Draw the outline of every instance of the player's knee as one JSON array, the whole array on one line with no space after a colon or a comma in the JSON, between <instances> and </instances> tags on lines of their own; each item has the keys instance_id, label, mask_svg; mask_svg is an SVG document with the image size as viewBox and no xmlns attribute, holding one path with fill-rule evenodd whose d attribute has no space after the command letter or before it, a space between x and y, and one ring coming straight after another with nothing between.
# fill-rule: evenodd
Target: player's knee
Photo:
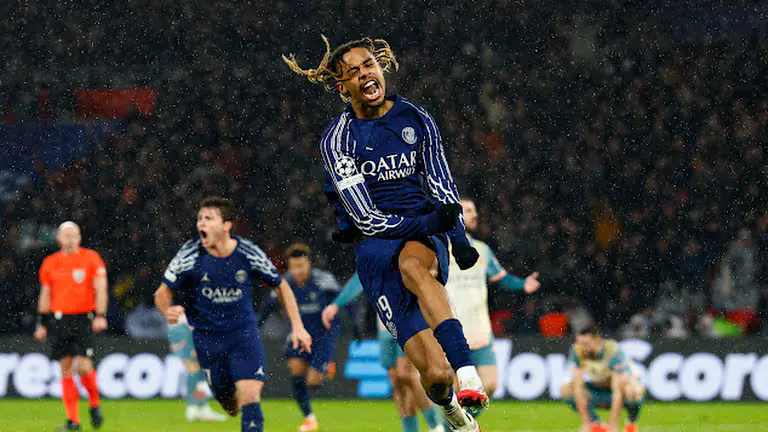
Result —
<instances>
[{"instance_id":1,"label":"player's knee","mask_svg":"<svg viewBox=\"0 0 768 432\"><path fill-rule=\"evenodd\" d=\"M400 387L407 387L410 383L413 378L413 375L411 371L398 368L395 371L392 376L393 385Z\"/></svg>"},{"instance_id":2,"label":"player's knee","mask_svg":"<svg viewBox=\"0 0 768 432\"><path fill-rule=\"evenodd\" d=\"M80 362L77 367L79 375L88 375L93 370L93 366L91 362L90 361L88 362Z\"/></svg>"},{"instance_id":3,"label":"player's knee","mask_svg":"<svg viewBox=\"0 0 768 432\"><path fill-rule=\"evenodd\" d=\"M261 399L261 391L263 384L262 382L255 380L245 380L237 382L236 399L238 407L240 407L254 403L260 403Z\"/></svg>"},{"instance_id":4,"label":"player's knee","mask_svg":"<svg viewBox=\"0 0 768 432\"><path fill-rule=\"evenodd\" d=\"M495 392L497 385L497 379L498 378L494 377L493 378L489 378L484 381L483 384L486 393L490 395L491 395Z\"/></svg>"},{"instance_id":5,"label":"player's knee","mask_svg":"<svg viewBox=\"0 0 768 432\"><path fill-rule=\"evenodd\" d=\"M307 378L307 385L313 387L321 386L324 382L324 376L325 375L317 373L319 374L310 374Z\"/></svg>"},{"instance_id":6,"label":"player's knee","mask_svg":"<svg viewBox=\"0 0 768 432\"><path fill-rule=\"evenodd\" d=\"M74 376L75 370L74 364L70 357L68 360L67 358L62 358L64 359L60 359L60 363L61 371L63 377L70 377Z\"/></svg>"},{"instance_id":7,"label":"player's knee","mask_svg":"<svg viewBox=\"0 0 768 432\"><path fill-rule=\"evenodd\" d=\"M426 268L418 258L411 255L407 255L409 256L404 256L399 259L399 269L405 279L415 280L419 279L429 272Z\"/></svg>"},{"instance_id":8,"label":"player's knee","mask_svg":"<svg viewBox=\"0 0 768 432\"><path fill-rule=\"evenodd\" d=\"M424 378L432 387L441 386L449 387L453 385L453 376L452 372L450 368L447 364L445 366L431 365L426 372Z\"/></svg>"},{"instance_id":9,"label":"player's knee","mask_svg":"<svg viewBox=\"0 0 768 432\"><path fill-rule=\"evenodd\" d=\"M624 390L624 397L626 401L633 402L641 402L644 392L642 387L639 383L631 382L631 381L625 385Z\"/></svg>"}]
</instances>

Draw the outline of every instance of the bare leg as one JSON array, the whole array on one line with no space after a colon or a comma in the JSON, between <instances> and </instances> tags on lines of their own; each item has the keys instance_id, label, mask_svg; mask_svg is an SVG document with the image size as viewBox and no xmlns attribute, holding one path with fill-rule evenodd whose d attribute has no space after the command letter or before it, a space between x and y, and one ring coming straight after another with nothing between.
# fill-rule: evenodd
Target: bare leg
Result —
<instances>
[{"instance_id":1,"label":"bare leg","mask_svg":"<svg viewBox=\"0 0 768 432\"><path fill-rule=\"evenodd\" d=\"M456 428L467 428L474 422L464 411L458 403L456 396L452 391L454 376L441 347L433 336L431 330L427 329L416 334L408 340L403 348L408 358L420 373L420 381L427 395L440 407L448 421Z\"/></svg>"}]
</instances>

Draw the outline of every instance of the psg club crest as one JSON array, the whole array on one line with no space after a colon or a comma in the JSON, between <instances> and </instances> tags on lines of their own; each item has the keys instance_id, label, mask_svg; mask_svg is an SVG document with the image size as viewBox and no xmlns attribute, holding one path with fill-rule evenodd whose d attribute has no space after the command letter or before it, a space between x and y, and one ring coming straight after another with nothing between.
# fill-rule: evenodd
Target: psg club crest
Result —
<instances>
[{"instance_id":1,"label":"psg club crest","mask_svg":"<svg viewBox=\"0 0 768 432\"><path fill-rule=\"evenodd\" d=\"M235 277L238 283L244 283L247 279L247 272L244 270L239 270L238 272L237 270Z\"/></svg>"},{"instance_id":2,"label":"psg club crest","mask_svg":"<svg viewBox=\"0 0 768 432\"><path fill-rule=\"evenodd\" d=\"M79 284L84 282L85 278L85 274L86 274L84 269L74 269L72 275L75 282Z\"/></svg>"},{"instance_id":3,"label":"psg club crest","mask_svg":"<svg viewBox=\"0 0 768 432\"><path fill-rule=\"evenodd\" d=\"M415 144L417 140L415 131L413 127L408 126L403 129L401 133L402 139L407 143L411 145Z\"/></svg>"},{"instance_id":4,"label":"psg club crest","mask_svg":"<svg viewBox=\"0 0 768 432\"><path fill-rule=\"evenodd\" d=\"M397 329L394 323L392 322L388 322L386 325L386 326L388 330L395 339L397 338L397 333L398 335Z\"/></svg>"},{"instance_id":5,"label":"psg club crest","mask_svg":"<svg viewBox=\"0 0 768 432\"><path fill-rule=\"evenodd\" d=\"M338 159L335 163L334 169L339 176L343 177L347 177L353 175L355 171L355 162L351 157L345 156Z\"/></svg>"}]
</instances>

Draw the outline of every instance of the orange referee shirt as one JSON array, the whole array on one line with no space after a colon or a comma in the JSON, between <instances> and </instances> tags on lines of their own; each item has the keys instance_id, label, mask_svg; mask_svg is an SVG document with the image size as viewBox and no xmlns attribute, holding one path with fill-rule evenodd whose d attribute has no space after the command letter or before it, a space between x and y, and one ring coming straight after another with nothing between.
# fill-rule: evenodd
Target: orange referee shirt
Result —
<instances>
[{"instance_id":1,"label":"orange referee shirt","mask_svg":"<svg viewBox=\"0 0 768 432\"><path fill-rule=\"evenodd\" d=\"M74 254L66 255L60 251L48 256L43 262L39 272L40 284L50 286L50 305L52 313L59 312L66 314L79 314L95 311L95 296L94 281L96 277L106 276L106 270L104 262L97 252L86 248L80 248Z\"/></svg>"}]
</instances>

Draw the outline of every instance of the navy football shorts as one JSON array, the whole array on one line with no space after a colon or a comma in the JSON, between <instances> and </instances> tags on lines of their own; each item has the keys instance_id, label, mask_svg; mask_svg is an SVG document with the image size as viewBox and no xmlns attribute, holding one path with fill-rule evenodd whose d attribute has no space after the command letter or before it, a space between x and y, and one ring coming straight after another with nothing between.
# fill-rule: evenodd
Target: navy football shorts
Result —
<instances>
[{"instance_id":1,"label":"navy football shorts","mask_svg":"<svg viewBox=\"0 0 768 432\"><path fill-rule=\"evenodd\" d=\"M364 290L377 311L382 322L397 341L401 348L412 336L429 327L420 310L417 297L406 288L398 265L399 255L407 241L416 240L431 248L437 254L438 264L437 280L444 285L448 278L450 259L448 238L445 233L431 236L415 239L388 240L375 238L367 238L358 243L355 248L358 274Z\"/></svg>"},{"instance_id":2,"label":"navy football shorts","mask_svg":"<svg viewBox=\"0 0 768 432\"><path fill-rule=\"evenodd\" d=\"M203 332L196 329L193 333L194 341L200 365L205 374L214 397L221 403L232 399L235 394L235 382L243 380L265 380L266 356L260 337L258 329L254 323L245 328L234 331L221 332L217 331Z\"/></svg>"},{"instance_id":3,"label":"navy football shorts","mask_svg":"<svg viewBox=\"0 0 768 432\"><path fill-rule=\"evenodd\" d=\"M297 349L293 349L290 337L288 339L285 354L285 358L298 358L307 362L312 368L321 372L326 373L330 362L332 358L337 338L331 331L320 334L311 334L312 338L312 352L310 353L301 351L301 348Z\"/></svg>"}]
</instances>

